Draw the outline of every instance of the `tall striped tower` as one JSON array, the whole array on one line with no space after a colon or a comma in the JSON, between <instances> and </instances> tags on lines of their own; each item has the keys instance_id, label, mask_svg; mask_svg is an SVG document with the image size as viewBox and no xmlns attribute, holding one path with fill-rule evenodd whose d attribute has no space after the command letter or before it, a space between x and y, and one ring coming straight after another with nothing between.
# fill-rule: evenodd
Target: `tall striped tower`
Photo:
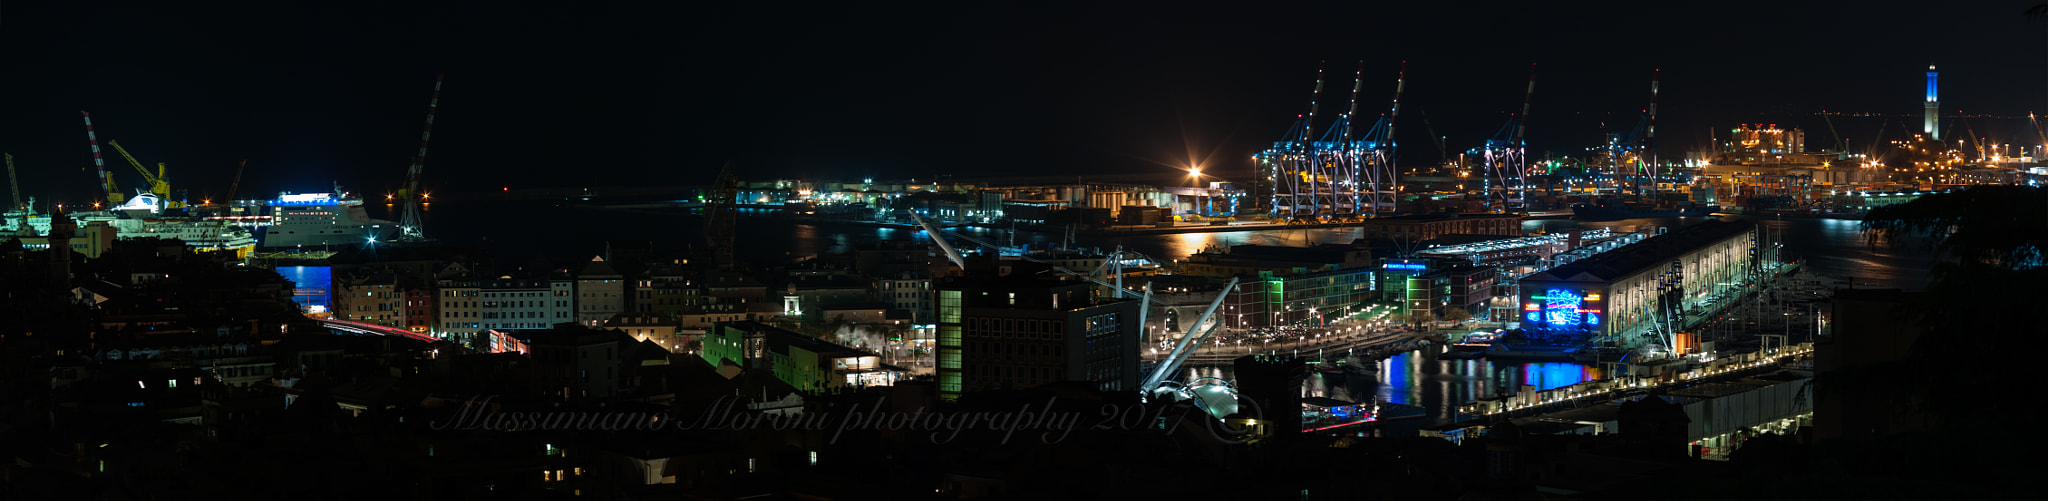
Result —
<instances>
[{"instance_id":1,"label":"tall striped tower","mask_svg":"<svg viewBox=\"0 0 2048 501\"><path fill-rule=\"evenodd\" d=\"M98 177L101 184L107 193L109 204L121 204L125 198L111 180L105 169L101 150L97 144L96 137L90 119L90 114L85 111L81 111L88 134L89 143L95 164L98 171Z\"/></svg>"},{"instance_id":2,"label":"tall striped tower","mask_svg":"<svg viewBox=\"0 0 2048 501\"><path fill-rule=\"evenodd\" d=\"M1930 65L1926 74L1927 80L1924 125L1923 130L1932 140L1941 140L1938 127L1939 107L1937 95L1937 74L1935 65Z\"/></svg>"}]
</instances>

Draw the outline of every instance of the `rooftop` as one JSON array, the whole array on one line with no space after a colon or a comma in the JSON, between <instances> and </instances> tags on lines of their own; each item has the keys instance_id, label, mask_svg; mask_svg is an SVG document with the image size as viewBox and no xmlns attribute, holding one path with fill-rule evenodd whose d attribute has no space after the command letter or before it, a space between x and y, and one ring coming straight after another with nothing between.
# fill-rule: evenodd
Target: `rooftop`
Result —
<instances>
[{"instance_id":1,"label":"rooftop","mask_svg":"<svg viewBox=\"0 0 2048 501\"><path fill-rule=\"evenodd\" d=\"M1681 228L1673 232L1657 236L1582 260L1559 266L1529 276L1523 280L1561 281L1613 281L1650 268L1665 266L1674 258L1722 240L1753 230L1756 224L1745 220L1736 222L1711 221Z\"/></svg>"}]
</instances>

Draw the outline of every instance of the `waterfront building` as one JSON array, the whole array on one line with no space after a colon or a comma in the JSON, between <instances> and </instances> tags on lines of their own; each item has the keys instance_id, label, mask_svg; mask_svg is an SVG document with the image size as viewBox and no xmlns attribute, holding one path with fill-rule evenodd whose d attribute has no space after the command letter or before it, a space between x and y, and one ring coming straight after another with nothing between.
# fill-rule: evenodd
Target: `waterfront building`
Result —
<instances>
[{"instance_id":1,"label":"waterfront building","mask_svg":"<svg viewBox=\"0 0 2048 501\"><path fill-rule=\"evenodd\" d=\"M1408 296L1406 300L1411 314L1419 318L1451 318L1452 310L1463 311L1466 318L1487 319L1492 315L1488 312L1499 268L1491 265L1476 265L1468 262L1452 261L1440 267L1407 279Z\"/></svg>"},{"instance_id":2,"label":"waterfront building","mask_svg":"<svg viewBox=\"0 0 2048 501\"><path fill-rule=\"evenodd\" d=\"M626 294L624 277L615 270L601 257L594 257L578 274L575 284L577 317L576 321L588 327L598 327L606 320L625 310Z\"/></svg>"},{"instance_id":3,"label":"waterfront building","mask_svg":"<svg viewBox=\"0 0 2048 501\"><path fill-rule=\"evenodd\" d=\"M1363 239L1394 240L1410 242L1426 242L1447 234L1472 234L1514 236L1523 236L1520 216L1512 214L1469 214L1437 213L1372 218L1363 222L1361 226Z\"/></svg>"},{"instance_id":4,"label":"waterfront building","mask_svg":"<svg viewBox=\"0 0 2048 501\"><path fill-rule=\"evenodd\" d=\"M1089 381L1102 391L1127 391L1137 389L1140 330L1137 299L1110 300L1093 298L1093 284L1053 272L1043 264L1016 262L1008 275L997 275L991 263L981 262L972 274L942 281L938 289L937 323L939 393L942 399L956 399L962 392L1007 388L1028 388L1059 381Z\"/></svg>"},{"instance_id":5,"label":"waterfront building","mask_svg":"<svg viewBox=\"0 0 2048 501\"><path fill-rule=\"evenodd\" d=\"M1755 222L1745 221L1732 222L1708 221L1526 276L1519 281L1522 327L1533 334L1584 339L1595 336L1627 336L1645 333L1685 309L1722 293L1735 292L1755 269L1761 256Z\"/></svg>"},{"instance_id":6,"label":"waterfront building","mask_svg":"<svg viewBox=\"0 0 2048 501\"><path fill-rule=\"evenodd\" d=\"M1319 325L1362 307L1375 298L1377 273L1369 267L1285 276L1263 271L1253 277L1243 277L1234 289L1225 297L1225 307L1218 312L1227 327L1245 329L1273 326L1292 326L1306 322ZM1177 320L1191 323L1195 318L1182 318Z\"/></svg>"}]
</instances>

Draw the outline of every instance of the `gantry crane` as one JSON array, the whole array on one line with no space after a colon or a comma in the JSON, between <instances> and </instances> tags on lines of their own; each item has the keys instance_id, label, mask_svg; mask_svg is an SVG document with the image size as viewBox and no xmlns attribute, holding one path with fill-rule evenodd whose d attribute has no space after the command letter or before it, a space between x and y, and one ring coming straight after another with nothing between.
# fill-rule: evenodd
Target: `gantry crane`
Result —
<instances>
[{"instance_id":1,"label":"gantry crane","mask_svg":"<svg viewBox=\"0 0 2048 501\"><path fill-rule=\"evenodd\" d=\"M171 199L169 185L164 179L165 164L159 163L157 171L154 175L115 141L110 140L109 144L141 174L149 187L147 191L157 197L162 205L159 207L166 209L183 207L183 202Z\"/></svg>"}]
</instances>

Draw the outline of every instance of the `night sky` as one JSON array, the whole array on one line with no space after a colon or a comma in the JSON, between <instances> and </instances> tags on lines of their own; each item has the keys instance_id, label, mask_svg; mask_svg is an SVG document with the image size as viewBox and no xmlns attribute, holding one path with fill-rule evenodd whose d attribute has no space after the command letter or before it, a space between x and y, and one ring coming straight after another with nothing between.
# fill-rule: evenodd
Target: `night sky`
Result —
<instances>
[{"instance_id":1,"label":"night sky","mask_svg":"<svg viewBox=\"0 0 2048 501\"><path fill-rule=\"evenodd\" d=\"M1453 155L1493 135L1520 102L1532 62L1541 68L1528 136L1533 150L1567 156L1595 143L1607 129L1629 129L1647 103L1650 70L1663 69L1658 141L1668 157L1705 145L1709 130L1759 122L1804 127L1815 148L1834 143L1816 111L1892 114L1918 131L1920 105L1925 65L1941 65L1944 112L2017 116L2048 107L2048 23L2023 16L2032 0L1959 4L1635 2L1621 7L1352 2L1348 6L1143 4L1049 8L1035 2L891 6L847 1L816 5L758 2L729 5L530 2L441 7L394 1L327 9L263 4L197 7L96 7L87 2L0 5L0 37L7 47L0 101L0 147L15 154L26 195L81 201L97 191L79 110L92 111L102 145L115 138L146 164L168 163L171 183L195 199L224 195L238 160L249 159L243 194L321 191L333 180L371 195L395 188L414 154L435 74L447 74L427 169L427 184L439 190L478 191L510 187L701 184L730 159L749 177L908 178L1161 172L1208 158L1207 172L1242 177L1250 155L1283 134L1296 115L1306 113L1319 60L1331 69L1319 117L1332 117L1345 107L1356 61L1366 62L1360 113L1373 118L1387 110L1398 64L1409 61L1409 82L1399 125L1402 162L1437 162L1430 134L1446 136ZM1985 117L1969 123L1979 134L2019 142L2033 135L2023 119ZM1882 118L1856 118L1835 123L1855 147L1877 140ZM108 165L125 191L141 185L138 175L108 148Z\"/></svg>"}]
</instances>

